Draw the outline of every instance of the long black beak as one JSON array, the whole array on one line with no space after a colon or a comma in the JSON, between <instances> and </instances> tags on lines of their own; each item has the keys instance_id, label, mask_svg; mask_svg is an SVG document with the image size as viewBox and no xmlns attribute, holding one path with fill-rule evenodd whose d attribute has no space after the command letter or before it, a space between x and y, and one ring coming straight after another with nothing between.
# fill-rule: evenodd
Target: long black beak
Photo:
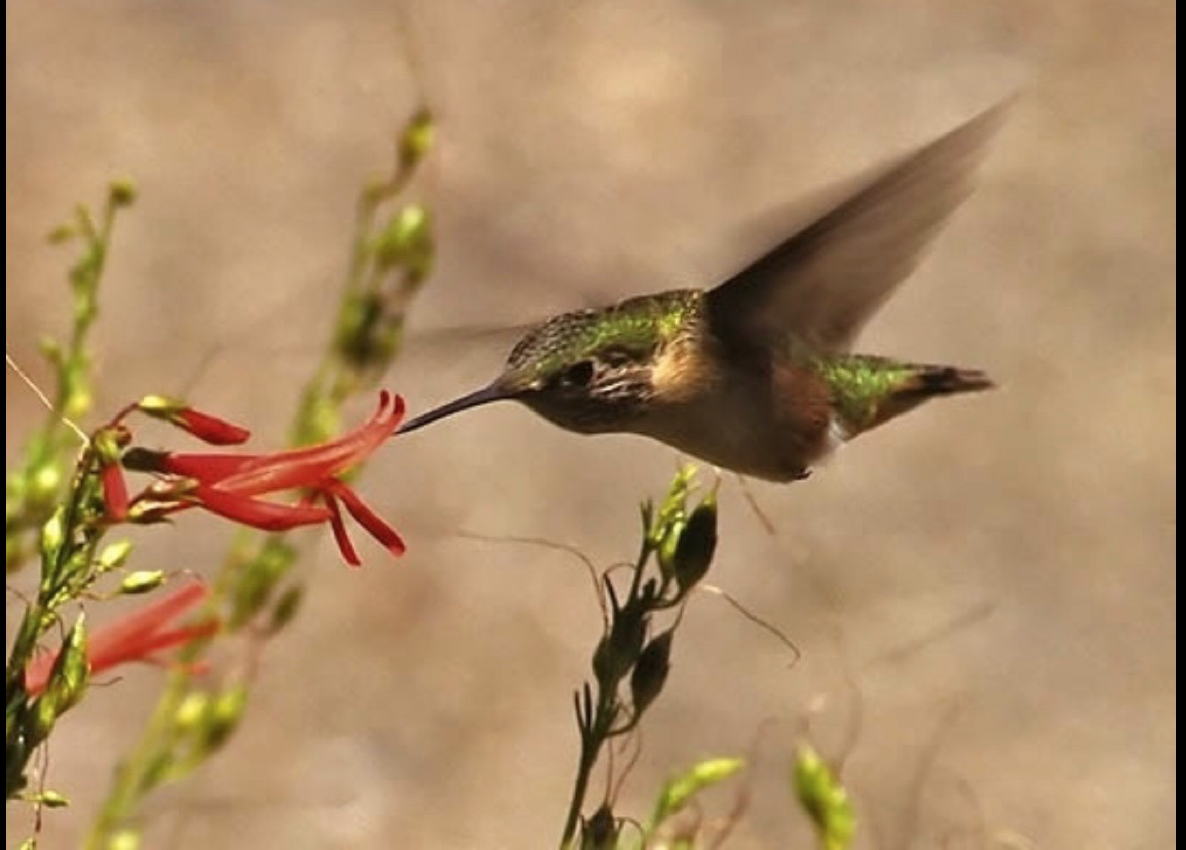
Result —
<instances>
[{"instance_id":1,"label":"long black beak","mask_svg":"<svg viewBox=\"0 0 1186 850\"><path fill-rule=\"evenodd\" d=\"M503 387L495 383L440 406L407 421L395 433L402 434L407 433L464 410L493 402L507 399L512 397L513 393L509 392Z\"/></svg>"}]
</instances>

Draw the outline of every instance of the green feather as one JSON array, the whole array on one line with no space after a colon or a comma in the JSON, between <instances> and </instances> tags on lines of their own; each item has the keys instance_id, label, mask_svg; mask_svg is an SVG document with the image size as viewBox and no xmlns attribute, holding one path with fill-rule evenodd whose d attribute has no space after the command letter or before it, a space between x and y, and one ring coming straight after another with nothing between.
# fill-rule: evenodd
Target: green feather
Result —
<instances>
[{"instance_id":1,"label":"green feather","mask_svg":"<svg viewBox=\"0 0 1186 850\"><path fill-rule=\"evenodd\" d=\"M843 426L854 434L865 430L878 423L881 405L897 393L909 387L917 374L917 366L885 358L862 355L847 355L838 357L825 357L814 360L814 368L831 389L833 406Z\"/></svg>"},{"instance_id":2,"label":"green feather","mask_svg":"<svg viewBox=\"0 0 1186 850\"><path fill-rule=\"evenodd\" d=\"M680 333L702 305L702 291L682 290L631 299L604 310L584 310L555 317L532 331L515 346L508 359L507 368L532 378L547 377L582 359L612 351L639 360L650 359L657 349Z\"/></svg>"}]
</instances>

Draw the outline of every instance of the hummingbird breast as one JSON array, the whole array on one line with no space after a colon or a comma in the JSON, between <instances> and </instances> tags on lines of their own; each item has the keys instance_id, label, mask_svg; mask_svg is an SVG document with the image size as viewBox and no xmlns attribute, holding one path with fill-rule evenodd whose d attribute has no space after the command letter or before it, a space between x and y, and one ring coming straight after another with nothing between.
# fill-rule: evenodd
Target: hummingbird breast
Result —
<instances>
[{"instance_id":1,"label":"hummingbird breast","mask_svg":"<svg viewBox=\"0 0 1186 850\"><path fill-rule=\"evenodd\" d=\"M705 461L739 473L773 481L785 482L803 477L812 464L835 447L829 389L814 370L775 355L768 348L741 355L726 351L718 341L701 338L694 345L680 346L666 353L655 366L655 395L644 416L640 417L631 430L657 439Z\"/></svg>"}]
</instances>

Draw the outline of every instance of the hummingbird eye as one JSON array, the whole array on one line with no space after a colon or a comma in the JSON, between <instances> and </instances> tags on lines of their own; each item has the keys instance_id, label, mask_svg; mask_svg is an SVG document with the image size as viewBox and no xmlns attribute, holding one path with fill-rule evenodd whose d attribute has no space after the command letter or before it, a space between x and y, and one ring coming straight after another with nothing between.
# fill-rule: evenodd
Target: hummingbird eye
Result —
<instances>
[{"instance_id":1,"label":"hummingbird eye","mask_svg":"<svg viewBox=\"0 0 1186 850\"><path fill-rule=\"evenodd\" d=\"M568 387L579 388L587 387L592 381L594 374L594 364L588 360L581 360L569 366L563 370L560 376L561 383Z\"/></svg>"}]
</instances>

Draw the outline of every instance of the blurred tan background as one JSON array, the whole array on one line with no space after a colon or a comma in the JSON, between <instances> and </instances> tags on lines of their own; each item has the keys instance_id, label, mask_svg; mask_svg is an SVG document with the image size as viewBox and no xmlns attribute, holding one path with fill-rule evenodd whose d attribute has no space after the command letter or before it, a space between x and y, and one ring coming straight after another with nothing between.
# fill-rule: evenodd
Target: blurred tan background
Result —
<instances>
[{"instance_id":1,"label":"blurred tan background","mask_svg":"<svg viewBox=\"0 0 1186 850\"><path fill-rule=\"evenodd\" d=\"M78 199L98 202L110 177L133 175L143 198L119 226L98 332L103 412L149 391L178 391L278 442L341 278L356 188L387 165L392 139L422 92L440 117L438 156L413 189L439 215L440 264L411 317L417 336L388 380L418 411L470 388L499 367L505 344L432 333L454 325L513 325L633 292L712 283L741 265L739 222L934 136L1015 89L1022 95L970 202L921 269L865 334L862 349L986 368L1005 385L997 394L935 404L857 442L803 485L753 485L778 534L766 534L731 479L724 484L721 548L712 579L789 633L806 655L792 670L785 649L714 597L695 599L677 642L671 679L645 730L645 749L618 808L643 816L662 776L703 756L757 749L749 810L730 847L810 846L783 779L787 755L805 724L829 757L841 757L863 821L859 847L1161 848L1174 844L1175 689L1175 11L1172 2L785 2L415 3L345 2L70 2L6 5L6 350L42 380L36 339L63 327L65 253L42 240ZM324 541L306 566L312 592L300 619L270 647L243 732L195 781L162 794L147 825L149 847L547 847L557 839L576 759L570 693L586 673L599 622L586 575L564 554L459 538L456 531L551 537L608 564L635 553L638 499L662 492L677 460L671 451L635 437L575 438L508 404L457 418L385 449L360 486L367 499L406 534L410 554L393 563L367 541L365 570L349 573ZM75 805L48 818L44 847L71 847L150 704L160 674L134 669L119 686L96 692L55 734L51 780ZM227 536L219 523L192 514L138 549L138 565L203 570L215 565ZM7 459L40 414L28 389L7 373ZM29 826L15 807L5 832L13 847Z\"/></svg>"}]
</instances>

